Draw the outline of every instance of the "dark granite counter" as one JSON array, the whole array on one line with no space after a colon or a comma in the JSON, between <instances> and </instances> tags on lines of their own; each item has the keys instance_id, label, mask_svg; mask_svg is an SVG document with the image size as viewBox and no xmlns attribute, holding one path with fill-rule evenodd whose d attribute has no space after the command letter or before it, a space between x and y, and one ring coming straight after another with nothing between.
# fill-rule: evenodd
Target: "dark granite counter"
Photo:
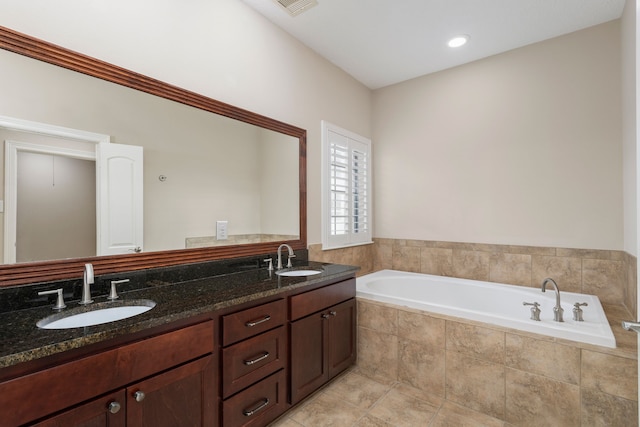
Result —
<instances>
[{"instance_id":1,"label":"dark granite counter","mask_svg":"<svg viewBox=\"0 0 640 427\"><path fill-rule=\"evenodd\" d=\"M313 285L326 281L349 277L357 271L358 267L310 262L304 262L308 266L321 271L321 274L303 277L284 277L268 271L264 268L233 272L202 278L187 278L183 281L168 282L155 278L140 288L120 293L120 300L149 299L156 302L156 306L147 312L124 320L93 326L60 330L47 330L38 328L35 322L54 313L51 305L22 309L0 313L0 368L7 367L107 340L123 336L217 310ZM106 302L106 294L93 293L95 303ZM67 310L77 307L77 301L67 301Z\"/></svg>"}]
</instances>

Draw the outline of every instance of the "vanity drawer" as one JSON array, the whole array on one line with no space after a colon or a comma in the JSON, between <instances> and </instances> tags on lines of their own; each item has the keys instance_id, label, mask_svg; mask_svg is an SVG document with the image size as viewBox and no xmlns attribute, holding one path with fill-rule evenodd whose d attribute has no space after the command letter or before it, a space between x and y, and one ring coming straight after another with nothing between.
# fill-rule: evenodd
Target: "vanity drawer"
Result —
<instances>
[{"instance_id":1,"label":"vanity drawer","mask_svg":"<svg viewBox=\"0 0 640 427\"><path fill-rule=\"evenodd\" d=\"M355 297L356 289L356 280L352 278L342 282L320 288L290 297L291 309L291 321L296 320L351 298Z\"/></svg>"},{"instance_id":2,"label":"vanity drawer","mask_svg":"<svg viewBox=\"0 0 640 427\"><path fill-rule=\"evenodd\" d=\"M247 309L233 314L223 316L222 320L223 330L222 335L223 347L237 342L282 325L286 322L286 303L284 298L276 301Z\"/></svg>"},{"instance_id":3,"label":"vanity drawer","mask_svg":"<svg viewBox=\"0 0 640 427\"><path fill-rule=\"evenodd\" d=\"M222 425L225 427L249 426L263 426L283 413L286 408L286 379L285 370L283 369L262 381L230 398L223 402L223 421Z\"/></svg>"},{"instance_id":4,"label":"vanity drawer","mask_svg":"<svg viewBox=\"0 0 640 427\"><path fill-rule=\"evenodd\" d=\"M272 373L284 367L287 350L287 336L285 327L281 326L274 330L262 334L231 346L222 350L222 379L223 399L245 388Z\"/></svg>"}]
</instances>

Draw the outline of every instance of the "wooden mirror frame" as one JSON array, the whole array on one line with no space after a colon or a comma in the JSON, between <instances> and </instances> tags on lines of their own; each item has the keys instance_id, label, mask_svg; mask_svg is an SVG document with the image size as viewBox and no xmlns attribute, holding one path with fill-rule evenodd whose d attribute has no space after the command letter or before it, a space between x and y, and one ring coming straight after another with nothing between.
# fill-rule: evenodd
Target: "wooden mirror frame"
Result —
<instances>
[{"instance_id":1,"label":"wooden mirror frame","mask_svg":"<svg viewBox=\"0 0 640 427\"><path fill-rule=\"evenodd\" d=\"M294 250L305 249L307 244L306 222L307 218L306 189L306 130L248 111L128 70L0 26L0 48L15 53L29 57L104 80L207 111L288 135L299 139L299 216L300 234L298 240L283 241L204 248L171 250L133 254L82 258L15 264L0 265L0 286L9 286L81 277L85 263L93 263L96 275L199 262L273 253L281 243L288 243Z\"/></svg>"}]
</instances>

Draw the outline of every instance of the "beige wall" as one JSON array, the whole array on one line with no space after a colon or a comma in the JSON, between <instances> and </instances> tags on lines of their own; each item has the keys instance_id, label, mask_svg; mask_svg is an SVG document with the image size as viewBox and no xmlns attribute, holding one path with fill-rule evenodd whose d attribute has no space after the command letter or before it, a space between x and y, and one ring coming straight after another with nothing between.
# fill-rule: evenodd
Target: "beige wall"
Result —
<instances>
[{"instance_id":1,"label":"beige wall","mask_svg":"<svg viewBox=\"0 0 640 427\"><path fill-rule=\"evenodd\" d=\"M637 64L638 57L637 52L638 47L636 22L637 18L637 0L627 0L621 21L622 49L622 97L623 169L624 213L624 251L637 256L638 252L637 225L637 162L637 113L637 94L638 88L636 84Z\"/></svg>"},{"instance_id":2,"label":"beige wall","mask_svg":"<svg viewBox=\"0 0 640 427\"><path fill-rule=\"evenodd\" d=\"M101 11L81 0L67 0L63 5L44 2L36 9L20 2L0 8L5 26L24 32L306 129L308 133L308 243L320 242L320 122L321 118L374 139L375 237L606 249L623 250L622 165L620 77L621 72L620 29L616 21L512 51L456 68L372 92L273 25L239 1L198 2L174 9L167 2L147 9L115 4ZM215 36L205 38L195 30L203 25L213 29Z\"/></svg>"},{"instance_id":3,"label":"beige wall","mask_svg":"<svg viewBox=\"0 0 640 427\"><path fill-rule=\"evenodd\" d=\"M621 110L620 80L621 66L619 21L605 24L375 91L373 101L374 147L375 237L620 250L623 246Z\"/></svg>"},{"instance_id":4,"label":"beige wall","mask_svg":"<svg viewBox=\"0 0 640 427\"><path fill-rule=\"evenodd\" d=\"M365 136L371 136L371 93L367 88L269 22L239 0L193 1L188 4L172 2L154 2L152 8L141 3L113 2L104 8L83 0L66 0L57 4L40 0L35 8L33 3L11 1L0 5L2 25L55 43L237 106L307 129L308 184L308 237L310 242L319 242L321 234L320 209L320 121L324 119ZM199 32L199 28L207 28L207 35Z\"/></svg>"}]
</instances>

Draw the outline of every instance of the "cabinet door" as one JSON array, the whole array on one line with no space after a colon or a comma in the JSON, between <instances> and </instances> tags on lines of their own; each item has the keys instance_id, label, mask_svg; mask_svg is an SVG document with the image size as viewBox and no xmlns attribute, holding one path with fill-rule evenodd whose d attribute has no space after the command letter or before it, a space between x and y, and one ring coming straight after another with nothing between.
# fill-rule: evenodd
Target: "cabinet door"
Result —
<instances>
[{"instance_id":1,"label":"cabinet door","mask_svg":"<svg viewBox=\"0 0 640 427\"><path fill-rule=\"evenodd\" d=\"M322 385L328 378L328 366L326 345L328 332L328 314L324 312L319 312L291 323L291 403L296 403Z\"/></svg>"},{"instance_id":2,"label":"cabinet door","mask_svg":"<svg viewBox=\"0 0 640 427\"><path fill-rule=\"evenodd\" d=\"M126 419L125 400L126 400L125 391L121 390L90 402L34 425L34 427L124 427Z\"/></svg>"},{"instance_id":3,"label":"cabinet door","mask_svg":"<svg viewBox=\"0 0 640 427\"><path fill-rule=\"evenodd\" d=\"M216 421L215 410L216 402L214 394L216 389L214 385L214 366L212 356L207 356L150 378L127 388L127 425L134 427L179 427L214 426Z\"/></svg>"},{"instance_id":4,"label":"cabinet door","mask_svg":"<svg viewBox=\"0 0 640 427\"><path fill-rule=\"evenodd\" d=\"M328 309L330 317L328 318L329 334L328 348L329 378L332 378L350 366L355 362L357 354L356 331L356 303L355 298Z\"/></svg>"}]
</instances>

